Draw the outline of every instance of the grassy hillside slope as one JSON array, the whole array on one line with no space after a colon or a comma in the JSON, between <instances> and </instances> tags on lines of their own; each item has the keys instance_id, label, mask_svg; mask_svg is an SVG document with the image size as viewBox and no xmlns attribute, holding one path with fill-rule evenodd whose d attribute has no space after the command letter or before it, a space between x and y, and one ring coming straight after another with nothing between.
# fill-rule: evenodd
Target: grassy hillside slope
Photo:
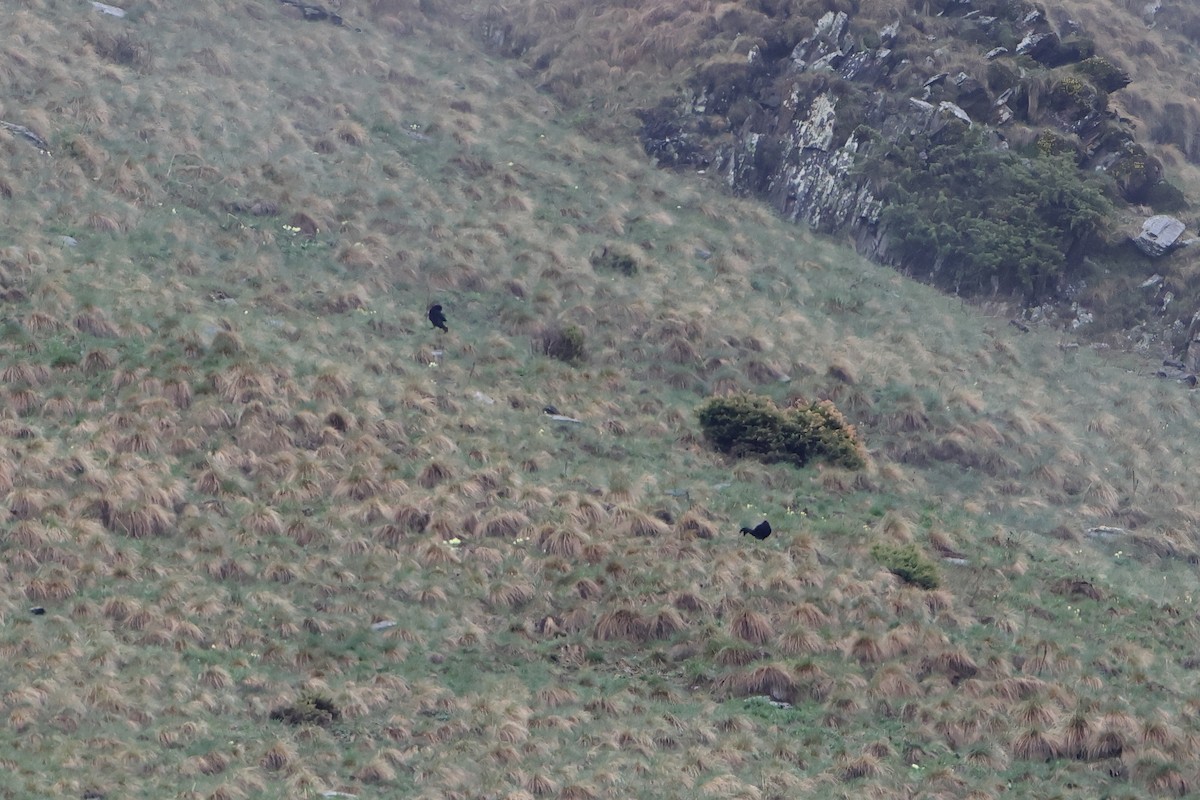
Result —
<instances>
[{"instance_id":1,"label":"grassy hillside slope","mask_svg":"<svg viewBox=\"0 0 1200 800\"><path fill-rule=\"evenodd\" d=\"M0 119L43 137L48 154L13 129L0 130L1 286L0 526L0 797L296 798L337 790L363 797L997 797L1011 790L1067 797L1170 795L1196 785L1200 726L1194 694L1197 490L1188 457L1199 409L1186 389L1139 374L1131 361L1009 326L723 195L701 177L656 173L632 143L599 143L571 124L507 62L488 59L449 19L402 7L344 8L346 27L304 22L276 2L136 3L122 20L61 0L16 3L0 53ZM704 446L695 411L708 396L738 392L833 401L858 427L872 460L862 472L728 460ZM879 560L880 546L912 545L938 567L939 587L905 584ZM570 363L547 355L575 327L585 350ZM450 333L432 330L423 314L434 300L446 307ZM777 532L762 543L736 533L766 516ZM631 257L637 270L607 270L611 252ZM548 403L581 423L556 422L541 412Z\"/></svg>"}]
</instances>

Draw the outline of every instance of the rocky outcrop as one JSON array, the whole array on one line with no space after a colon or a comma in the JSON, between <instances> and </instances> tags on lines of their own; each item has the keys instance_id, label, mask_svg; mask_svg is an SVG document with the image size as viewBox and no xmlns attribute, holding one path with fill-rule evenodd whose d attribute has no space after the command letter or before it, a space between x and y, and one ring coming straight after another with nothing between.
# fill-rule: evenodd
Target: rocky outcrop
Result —
<instances>
[{"instance_id":1,"label":"rocky outcrop","mask_svg":"<svg viewBox=\"0 0 1200 800\"><path fill-rule=\"evenodd\" d=\"M643 148L663 166L716 169L735 192L765 198L781 215L827 232L848 231L869 257L890 261L887 232L878 229L883 203L873 176L872 159L884 158L888 144L921 134L935 136L948 125L995 129L995 147L1036 147L1042 152L1071 154L1082 170L1107 172L1126 201L1154 202L1156 189L1164 184L1161 164L1136 141L1133 130L1109 108L1108 94L1127 85L1130 77L1096 54L1090 41L1069 25L1054 31L1041 8L1017 0L933 0L929 18L909 18L877 30L855 30L854 19L842 11L829 11L816 22L811 33L788 50L770 55L756 46L740 59L706 66L696 74L684 96L668 98L642 113ZM976 67L940 72L939 35L965 40L979 52ZM1010 143L1005 129L1012 129L1016 138ZM1029 69L1030 59L1042 68Z\"/></svg>"}]
</instances>

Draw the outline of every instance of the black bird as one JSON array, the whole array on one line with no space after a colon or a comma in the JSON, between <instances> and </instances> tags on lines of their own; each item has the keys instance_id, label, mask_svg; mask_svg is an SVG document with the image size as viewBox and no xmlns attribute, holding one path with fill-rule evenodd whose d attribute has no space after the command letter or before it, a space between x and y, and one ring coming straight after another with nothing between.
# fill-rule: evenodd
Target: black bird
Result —
<instances>
[{"instance_id":1,"label":"black bird","mask_svg":"<svg viewBox=\"0 0 1200 800\"><path fill-rule=\"evenodd\" d=\"M444 331L448 332L448 328L446 324L446 319L441 304L434 304L429 308L428 317L431 323L435 328L439 328Z\"/></svg>"},{"instance_id":2,"label":"black bird","mask_svg":"<svg viewBox=\"0 0 1200 800\"><path fill-rule=\"evenodd\" d=\"M771 525L767 520L763 520L761 523L752 529L747 527L742 527L741 532L743 536L749 534L759 540L764 540L771 535L772 531Z\"/></svg>"}]
</instances>

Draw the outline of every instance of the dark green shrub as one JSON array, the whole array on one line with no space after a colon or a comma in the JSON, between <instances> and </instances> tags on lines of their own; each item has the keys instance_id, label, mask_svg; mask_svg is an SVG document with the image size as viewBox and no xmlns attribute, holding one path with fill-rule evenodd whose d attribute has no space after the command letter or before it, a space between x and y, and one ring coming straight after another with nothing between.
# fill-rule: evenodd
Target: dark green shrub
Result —
<instances>
[{"instance_id":1,"label":"dark green shrub","mask_svg":"<svg viewBox=\"0 0 1200 800\"><path fill-rule=\"evenodd\" d=\"M545 355L573 365L580 363L586 359L585 336L582 330L576 325L554 326L544 331L539 336L540 351Z\"/></svg>"},{"instance_id":2,"label":"dark green shrub","mask_svg":"<svg viewBox=\"0 0 1200 800\"><path fill-rule=\"evenodd\" d=\"M211 346L211 351L216 354L224 356L230 356L238 354L244 350L244 346L240 337L235 332L222 330L217 332L213 338Z\"/></svg>"},{"instance_id":3,"label":"dark green shrub","mask_svg":"<svg viewBox=\"0 0 1200 800\"><path fill-rule=\"evenodd\" d=\"M278 707L269 714L271 719L295 726L308 725L327 727L340 719L341 713L331 699L318 693L306 692L292 705Z\"/></svg>"},{"instance_id":4,"label":"dark green shrub","mask_svg":"<svg viewBox=\"0 0 1200 800\"><path fill-rule=\"evenodd\" d=\"M994 147L979 131L946 129L935 138L924 134L893 143L870 156L864 168L878 186L886 205L881 218L894 245L890 256L942 288L967 294L998 290L1021 292L1031 301L1053 295L1097 241L1112 207L1098 182L1076 168L1073 152L1056 154L1060 147L1048 146L1030 156Z\"/></svg>"},{"instance_id":5,"label":"dark green shrub","mask_svg":"<svg viewBox=\"0 0 1200 800\"><path fill-rule=\"evenodd\" d=\"M44 349L45 359L54 368L70 368L78 365L83 360L78 346L61 339L55 339L50 341Z\"/></svg>"},{"instance_id":6,"label":"dark green shrub","mask_svg":"<svg viewBox=\"0 0 1200 800\"><path fill-rule=\"evenodd\" d=\"M853 470L865 466L865 453L855 430L831 402L826 401L780 409L768 397L741 395L727 398L714 398L706 402L697 413L706 439L717 450L739 457L752 456L768 462L784 461L802 467L815 457Z\"/></svg>"},{"instance_id":7,"label":"dark green shrub","mask_svg":"<svg viewBox=\"0 0 1200 800\"><path fill-rule=\"evenodd\" d=\"M98 29L86 31L83 38L100 57L147 73L153 65L153 54L148 44L130 32L112 33Z\"/></svg>"},{"instance_id":8,"label":"dark green shrub","mask_svg":"<svg viewBox=\"0 0 1200 800\"><path fill-rule=\"evenodd\" d=\"M1178 187L1165 179L1149 187L1145 194L1145 201L1157 211L1162 212L1170 212L1186 210L1191 207L1185 195Z\"/></svg>"},{"instance_id":9,"label":"dark green shrub","mask_svg":"<svg viewBox=\"0 0 1200 800\"><path fill-rule=\"evenodd\" d=\"M1034 145L1039 156L1068 156L1075 160L1078 156L1077 147L1071 139L1050 129L1045 129L1037 137Z\"/></svg>"},{"instance_id":10,"label":"dark green shrub","mask_svg":"<svg viewBox=\"0 0 1200 800\"><path fill-rule=\"evenodd\" d=\"M940 581L936 565L922 554L915 544L899 546L877 543L871 547L871 555L891 572L906 582L924 589L932 589L937 587Z\"/></svg>"},{"instance_id":11,"label":"dark green shrub","mask_svg":"<svg viewBox=\"0 0 1200 800\"><path fill-rule=\"evenodd\" d=\"M1098 87L1109 93L1122 89L1130 83L1131 79L1128 73L1101 57L1092 56L1076 64L1075 69L1085 75Z\"/></svg>"},{"instance_id":12,"label":"dark green shrub","mask_svg":"<svg viewBox=\"0 0 1200 800\"><path fill-rule=\"evenodd\" d=\"M627 276L634 276L639 270L639 265L636 259L629 254L620 252L606 245L600 252L591 255L590 262L594 269L599 270L615 271Z\"/></svg>"}]
</instances>

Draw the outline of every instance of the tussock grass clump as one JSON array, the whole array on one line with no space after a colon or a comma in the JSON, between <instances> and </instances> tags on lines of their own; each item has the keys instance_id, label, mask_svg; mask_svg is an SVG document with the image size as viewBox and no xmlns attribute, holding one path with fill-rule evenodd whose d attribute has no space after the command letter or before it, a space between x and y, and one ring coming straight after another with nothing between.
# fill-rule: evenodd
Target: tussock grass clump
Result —
<instances>
[{"instance_id":1,"label":"tussock grass clump","mask_svg":"<svg viewBox=\"0 0 1200 800\"><path fill-rule=\"evenodd\" d=\"M780 635L777 645L780 652L786 655L796 656L809 655L821 652L825 647L823 640L816 632L803 627L794 627Z\"/></svg>"},{"instance_id":2,"label":"tussock grass clump","mask_svg":"<svg viewBox=\"0 0 1200 800\"><path fill-rule=\"evenodd\" d=\"M884 640L872 633L864 632L853 637L849 642L846 649L847 654L863 664L870 664L879 663L889 658L891 654Z\"/></svg>"},{"instance_id":3,"label":"tussock grass clump","mask_svg":"<svg viewBox=\"0 0 1200 800\"><path fill-rule=\"evenodd\" d=\"M575 558L579 556L588 540L586 535L574 528L553 526L543 528L540 532L537 539L538 547L548 555Z\"/></svg>"},{"instance_id":4,"label":"tussock grass clump","mask_svg":"<svg viewBox=\"0 0 1200 800\"><path fill-rule=\"evenodd\" d=\"M706 440L717 450L737 457L752 456L768 462L784 461L802 467L815 458L850 469L866 467L866 453L855 429L830 401L794 405L786 409L779 409L769 398L753 395L738 395L734 397L709 399L697 412Z\"/></svg>"},{"instance_id":5,"label":"tussock grass clump","mask_svg":"<svg viewBox=\"0 0 1200 800\"><path fill-rule=\"evenodd\" d=\"M501 581L494 584L490 589L487 596L487 601L492 607L500 609L504 608L513 609L528 603L534 596L534 588L523 581Z\"/></svg>"},{"instance_id":6,"label":"tussock grass clump","mask_svg":"<svg viewBox=\"0 0 1200 800\"><path fill-rule=\"evenodd\" d=\"M774 637L774 628L767 616L750 609L742 609L735 614L730 624L730 631L737 638L754 645L762 645Z\"/></svg>"},{"instance_id":7,"label":"tussock grass clump","mask_svg":"<svg viewBox=\"0 0 1200 800\"><path fill-rule=\"evenodd\" d=\"M878 757L869 753L864 753L856 757L844 758L838 768L838 776L841 781L846 782L867 778L878 778L886 774L888 770Z\"/></svg>"},{"instance_id":8,"label":"tussock grass clump","mask_svg":"<svg viewBox=\"0 0 1200 800\"><path fill-rule=\"evenodd\" d=\"M923 555L915 544L893 545L880 542L873 545L871 549L872 556L891 572L906 582L924 589L936 589L940 583L940 578L935 564Z\"/></svg>"},{"instance_id":9,"label":"tussock grass clump","mask_svg":"<svg viewBox=\"0 0 1200 800\"><path fill-rule=\"evenodd\" d=\"M694 510L690 510L677 520L675 527L682 538L689 539L694 538L706 540L712 540L717 534L717 527L709 520Z\"/></svg>"},{"instance_id":10,"label":"tussock grass clump","mask_svg":"<svg viewBox=\"0 0 1200 800\"><path fill-rule=\"evenodd\" d=\"M785 668L776 664L766 664L751 669L738 675L732 685L733 692L739 696L767 695L778 702L794 702L797 696L799 686L794 676Z\"/></svg>"},{"instance_id":11,"label":"tussock grass clump","mask_svg":"<svg viewBox=\"0 0 1200 800\"><path fill-rule=\"evenodd\" d=\"M1023 731L1013 739L1010 746L1013 757L1021 760L1040 761L1050 761L1062 757L1065 753L1061 740L1054 734L1035 727Z\"/></svg>"},{"instance_id":12,"label":"tussock grass clump","mask_svg":"<svg viewBox=\"0 0 1200 800\"><path fill-rule=\"evenodd\" d=\"M925 657L921 663L921 672L925 674L935 673L946 676L952 685L956 685L965 680L975 677L979 673L979 669L973 658L963 648L948 648L936 654Z\"/></svg>"},{"instance_id":13,"label":"tussock grass clump","mask_svg":"<svg viewBox=\"0 0 1200 800\"><path fill-rule=\"evenodd\" d=\"M110 530L125 534L135 539L140 539L165 535L172 530L175 522L175 515L168 509L156 503L138 499L125 500L117 498L111 500L104 498L97 503L100 519Z\"/></svg>"},{"instance_id":14,"label":"tussock grass clump","mask_svg":"<svg viewBox=\"0 0 1200 800\"><path fill-rule=\"evenodd\" d=\"M594 638L601 641L626 640L626 641L643 642L648 638L650 624L642 615L632 609L617 609L602 614L596 623L593 633Z\"/></svg>"}]
</instances>

